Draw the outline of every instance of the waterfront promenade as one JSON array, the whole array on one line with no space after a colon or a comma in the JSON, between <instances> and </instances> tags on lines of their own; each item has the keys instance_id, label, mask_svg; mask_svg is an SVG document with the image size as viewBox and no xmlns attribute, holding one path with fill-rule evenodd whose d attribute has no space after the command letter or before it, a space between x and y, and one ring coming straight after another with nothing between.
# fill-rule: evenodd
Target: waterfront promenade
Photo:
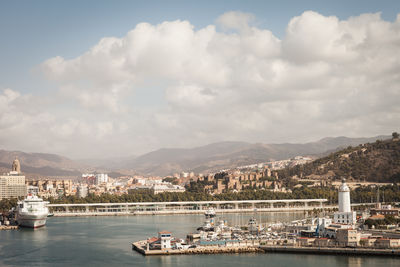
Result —
<instances>
[{"instance_id":1,"label":"waterfront promenade","mask_svg":"<svg viewBox=\"0 0 400 267\"><path fill-rule=\"evenodd\" d=\"M68 204L49 204L48 207L55 216L92 216L125 215L146 215L169 214L203 214L208 208L212 208L218 213L256 212L254 211L265 212L280 212L303 211L310 211L316 209L329 209L337 207L333 206L324 205L328 199L285 199L283 200L248 200L226 201L195 201L173 202L147 202L125 203L102 203Z\"/></svg>"}]
</instances>

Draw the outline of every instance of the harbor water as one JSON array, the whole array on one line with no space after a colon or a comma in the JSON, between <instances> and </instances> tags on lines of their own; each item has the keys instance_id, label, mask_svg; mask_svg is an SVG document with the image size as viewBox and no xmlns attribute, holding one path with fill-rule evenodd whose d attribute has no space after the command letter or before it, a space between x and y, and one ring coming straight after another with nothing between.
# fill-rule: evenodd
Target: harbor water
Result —
<instances>
[{"instance_id":1,"label":"harbor water","mask_svg":"<svg viewBox=\"0 0 400 267\"><path fill-rule=\"evenodd\" d=\"M323 255L286 254L268 254L264 253L244 254L187 255L173 256L155 256L145 257L132 250L131 242L145 239L151 236L156 236L158 231L169 230L177 237L185 238L186 234L193 231L204 222L204 215L158 215L156 216L126 216L104 217L56 217L48 218L47 226L35 230L27 229L0 231L0 266L139 266L278 266L322 266L326 267L335 266L400 266L400 259L388 257L327 256ZM232 224L244 224L253 216L262 223L284 221L290 221L304 218L304 213L264 213L262 214L227 214L222 217Z\"/></svg>"}]
</instances>

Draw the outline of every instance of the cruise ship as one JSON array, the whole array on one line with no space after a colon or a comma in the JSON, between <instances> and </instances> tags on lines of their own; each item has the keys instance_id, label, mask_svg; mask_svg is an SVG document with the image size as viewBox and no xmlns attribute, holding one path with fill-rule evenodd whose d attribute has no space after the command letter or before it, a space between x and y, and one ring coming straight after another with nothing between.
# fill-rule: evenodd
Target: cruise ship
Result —
<instances>
[{"instance_id":1,"label":"cruise ship","mask_svg":"<svg viewBox=\"0 0 400 267\"><path fill-rule=\"evenodd\" d=\"M23 227L38 228L43 226L46 224L46 220L49 212L47 205L49 203L40 198L35 195L30 194L23 200L18 202L16 210L16 219L19 225Z\"/></svg>"}]
</instances>

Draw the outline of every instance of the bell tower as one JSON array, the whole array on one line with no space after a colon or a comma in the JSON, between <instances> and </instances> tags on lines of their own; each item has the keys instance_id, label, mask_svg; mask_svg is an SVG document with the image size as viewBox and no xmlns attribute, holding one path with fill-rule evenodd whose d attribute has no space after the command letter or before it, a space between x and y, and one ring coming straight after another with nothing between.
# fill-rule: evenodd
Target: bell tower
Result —
<instances>
[{"instance_id":1,"label":"bell tower","mask_svg":"<svg viewBox=\"0 0 400 267\"><path fill-rule=\"evenodd\" d=\"M16 157L14 161L13 160L12 168L12 172L15 172L19 174L21 173L21 170L20 163L17 157Z\"/></svg>"}]
</instances>

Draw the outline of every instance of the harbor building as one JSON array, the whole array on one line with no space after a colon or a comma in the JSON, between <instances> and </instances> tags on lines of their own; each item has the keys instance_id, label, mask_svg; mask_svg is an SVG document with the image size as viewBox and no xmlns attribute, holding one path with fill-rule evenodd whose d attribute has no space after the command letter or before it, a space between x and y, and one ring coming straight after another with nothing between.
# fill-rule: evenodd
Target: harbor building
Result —
<instances>
[{"instance_id":1,"label":"harbor building","mask_svg":"<svg viewBox=\"0 0 400 267\"><path fill-rule=\"evenodd\" d=\"M350 194L350 190L345 181L345 179L343 179L341 184L339 188L339 197L338 195L339 203L339 211L335 213L334 214L334 223L343 224L355 224L356 222L356 212L352 211L351 210Z\"/></svg>"},{"instance_id":2,"label":"harbor building","mask_svg":"<svg viewBox=\"0 0 400 267\"><path fill-rule=\"evenodd\" d=\"M161 245L161 249L167 249L171 248L171 244L172 236L171 232L167 231L162 231L160 232L159 233L159 238Z\"/></svg>"},{"instance_id":3,"label":"harbor building","mask_svg":"<svg viewBox=\"0 0 400 267\"><path fill-rule=\"evenodd\" d=\"M339 246L344 247L355 247L359 246L360 239L361 235L357 230L353 229L338 229L336 236L336 239Z\"/></svg>"},{"instance_id":4,"label":"harbor building","mask_svg":"<svg viewBox=\"0 0 400 267\"><path fill-rule=\"evenodd\" d=\"M0 176L0 200L6 198L12 198L25 197L27 193L27 188L25 184L25 176L21 174L21 169L19 160L16 158L13 162L12 167L12 171L8 173L4 174Z\"/></svg>"}]
</instances>

